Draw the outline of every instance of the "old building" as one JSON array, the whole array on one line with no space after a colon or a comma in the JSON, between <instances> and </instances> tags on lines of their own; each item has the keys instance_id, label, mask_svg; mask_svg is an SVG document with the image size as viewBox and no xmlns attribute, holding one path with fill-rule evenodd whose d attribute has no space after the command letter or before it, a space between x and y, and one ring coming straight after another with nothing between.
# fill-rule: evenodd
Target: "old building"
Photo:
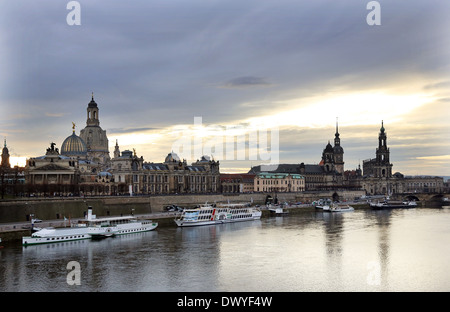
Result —
<instances>
[{"instance_id":1,"label":"old building","mask_svg":"<svg viewBox=\"0 0 450 312\"><path fill-rule=\"evenodd\" d=\"M379 143L376 149L375 158L363 161L363 174L359 181L362 188L366 191L367 195L390 195L398 193L439 193L444 191L444 184L443 177L433 176L405 176L398 172L392 174L392 169L393 165L390 161L390 150L387 145L387 133L384 127L384 122L382 122L378 138Z\"/></svg>"},{"instance_id":2,"label":"old building","mask_svg":"<svg viewBox=\"0 0 450 312\"><path fill-rule=\"evenodd\" d=\"M261 172L255 175L254 182L254 188L255 192L301 192L305 191L305 179L302 175L298 174L286 173Z\"/></svg>"},{"instance_id":3,"label":"old building","mask_svg":"<svg viewBox=\"0 0 450 312\"><path fill-rule=\"evenodd\" d=\"M305 190L308 191L333 189L340 188L345 188L349 186L344 184L344 161L343 157L344 151L341 145L340 135L338 129L338 123L336 123L336 130L334 142L334 147L328 142L323 151L321 159L318 164L307 164L303 163L293 164L279 164L276 169L268 172L269 173L275 173L298 174L304 177L305 183ZM263 171L261 166L253 166L248 173L257 174Z\"/></svg>"},{"instance_id":4,"label":"old building","mask_svg":"<svg viewBox=\"0 0 450 312\"><path fill-rule=\"evenodd\" d=\"M205 156L188 166L185 160L181 161L175 153L169 153L163 163L145 162L142 156L138 157L135 151L126 150L121 153L117 140L114 152L114 156L111 160L108 148L108 139L105 131L100 127L99 108L93 96L87 107L87 114L86 127L81 130L79 137L75 132L75 124L72 122L72 133L63 141L60 151L53 142L45 156L33 157L27 160L26 174L27 182L32 193L51 195L57 194L66 195L70 194L89 195L111 195L128 194L135 195L154 194L215 193L220 191L220 184L219 161L211 160L209 156ZM4 163L8 161L7 153L4 152Z\"/></svg>"},{"instance_id":5,"label":"old building","mask_svg":"<svg viewBox=\"0 0 450 312\"><path fill-rule=\"evenodd\" d=\"M58 148L55 148L56 143L51 143L51 145L46 151L45 155L28 159L26 167L26 182L29 194L42 195L67 195L76 192L80 181L80 174L78 168L78 163L76 158L65 156L60 154Z\"/></svg>"},{"instance_id":6,"label":"old building","mask_svg":"<svg viewBox=\"0 0 450 312\"><path fill-rule=\"evenodd\" d=\"M254 182L255 174L243 173L239 173L235 174L220 174L220 178L221 190L222 193L249 193L254 192Z\"/></svg>"},{"instance_id":7,"label":"old building","mask_svg":"<svg viewBox=\"0 0 450 312\"><path fill-rule=\"evenodd\" d=\"M2 199L7 195L17 195L23 194L27 191L24 186L25 180L24 168L17 165L12 168L11 166L9 150L6 143L6 138L4 141L4 146L2 150L0 168L0 194Z\"/></svg>"},{"instance_id":8,"label":"old building","mask_svg":"<svg viewBox=\"0 0 450 312\"><path fill-rule=\"evenodd\" d=\"M167 155L163 163L144 162L143 156L138 157L135 151L126 150L121 153L117 141L113 157L115 158L111 159L111 172L113 177L112 188L112 194L173 194L196 193L215 193L219 191L220 187L220 181L219 162L211 159L207 156L203 156L201 159L190 165L187 164L186 160L181 160L176 153L172 152Z\"/></svg>"},{"instance_id":9,"label":"old building","mask_svg":"<svg viewBox=\"0 0 450 312\"><path fill-rule=\"evenodd\" d=\"M85 143L87 150L87 156L89 160L103 164L107 164L110 159L109 150L109 144L108 139L106 134L106 130L104 130L100 127L99 112L98 104L94 101L94 97L92 93L92 98L88 105L87 110L87 114L86 127L80 131L80 137Z\"/></svg>"}]
</instances>

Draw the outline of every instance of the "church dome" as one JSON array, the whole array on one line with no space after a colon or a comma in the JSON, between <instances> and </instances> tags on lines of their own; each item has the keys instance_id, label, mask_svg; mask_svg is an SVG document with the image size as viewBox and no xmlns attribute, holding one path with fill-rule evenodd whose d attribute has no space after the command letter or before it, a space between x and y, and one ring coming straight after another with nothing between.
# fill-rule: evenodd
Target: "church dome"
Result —
<instances>
[{"instance_id":1,"label":"church dome","mask_svg":"<svg viewBox=\"0 0 450 312\"><path fill-rule=\"evenodd\" d=\"M93 93L92 92L92 96L91 100L88 105L89 108L96 108L98 107L97 104L94 99Z\"/></svg>"},{"instance_id":2,"label":"church dome","mask_svg":"<svg viewBox=\"0 0 450 312\"><path fill-rule=\"evenodd\" d=\"M87 148L86 144L82 138L78 136L73 132L73 134L65 139L61 147L61 155L70 156L85 156L87 153Z\"/></svg>"},{"instance_id":3,"label":"church dome","mask_svg":"<svg viewBox=\"0 0 450 312\"><path fill-rule=\"evenodd\" d=\"M343 154L344 152L343 148L339 145L337 145L333 147L333 150L335 154Z\"/></svg>"},{"instance_id":4,"label":"church dome","mask_svg":"<svg viewBox=\"0 0 450 312\"><path fill-rule=\"evenodd\" d=\"M166 163L171 162L179 162L180 160L180 159L176 153L172 152L170 153L166 156L165 161Z\"/></svg>"},{"instance_id":5,"label":"church dome","mask_svg":"<svg viewBox=\"0 0 450 312\"><path fill-rule=\"evenodd\" d=\"M325 153L332 153L334 152L333 148L330 143L329 141L325 149L324 150Z\"/></svg>"}]
</instances>

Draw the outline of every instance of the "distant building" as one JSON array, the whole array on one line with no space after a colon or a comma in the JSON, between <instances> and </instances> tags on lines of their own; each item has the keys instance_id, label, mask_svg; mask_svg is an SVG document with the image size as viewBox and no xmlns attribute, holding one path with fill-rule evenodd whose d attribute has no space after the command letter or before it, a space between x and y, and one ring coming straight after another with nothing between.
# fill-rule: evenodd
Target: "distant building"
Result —
<instances>
[{"instance_id":1,"label":"distant building","mask_svg":"<svg viewBox=\"0 0 450 312\"><path fill-rule=\"evenodd\" d=\"M2 150L1 159L1 165L0 163L1 168L11 168L10 161L10 156L8 148L7 149L6 138L4 141L4 146Z\"/></svg>"},{"instance_id":2,"label":"distant building","mask_svg":"<svg viewBox=\"0 0 450 312\"><path fill-rule=\"evenodd\" d=\"M254 182L254 192L301 192L305 191L305 179L302 175L298 174L286 173L277 173L261 172L255 175Z\"/></svg>"},{"instance_id":3,"label":"distant building","mask_svg":"<svg viewBox=\"0 0 450 312\"><path fill-rule=\"evenodd\" d=\"M243 173L239 173L235 174L220 174L220 178L221 188L222 193L249 193L254 192L254 182L255 174Z\"/></svg>"},{"instance_id":4,"label":"distant building","mask_svg":"<svg viewBox=\"0 0 450 312\"><path fill-rule=\"evenodd\" d=\"M60 151L53 142L44 156L27 159L26 176L29 194L54 195L78 195L107 195L130 194L134 195L153 194L216 193L220 191L220 184L219 161L211 160L209 156L205 156L188 166L185 160L181 161L175 153L169 153L164 162L160 163L145 162L142 156L138 157L135 151L126 150L121 153L117 141L114 151L114 156L111 160L108 148L108 139L105 131L100 127L99 114L99 108L92 95L91 101L88 103L86 127L80 131L79 137L75 132L75 123L72 128L72 134L63 141ZM10 156L4 151L4 161L6 167Z\"/></svg>"},{"instance_id":5,"label":"distant building","mask_svg":"<svg viewBox=\"0 0 450 312\"><path fill-rule=\"evenodd\" d=\"M376 150L375 158L363 161L363 175L359 181L362 188L366 190L367 195L389 195L399 193L439 193L444 191L444 184L443 177L433 176L405 176L398 172L392 174L392 169L393 165L390 161L390 151L387 145L387 134L384 127L384 123L382 122L378 138L379 144Z\"/></svg>"},{"instance_id":6,"label":"distant building","mask_svg":"<svg viewBox=\"0 0 450 312\"><path fill-rule=\"evenodd\" d=\"M99 109L97 104L94 100L94 96L92 94L92 98L88 105L87 110L87 116L86 127L80 131L80 138L85 142L87 150L87 156L89 160L100 163L105 164L110 160L109 149L109 144L108 139L106 134L106 130L104 130L100 127L99 114Z\"/></svg>"},{"instance_id":7,"label":"distant building","mask_svg":"<svg viewBox=\"0 0 450 312\"><path fill-rule=\"evenodd\" d=\"M65 195L77 192L77 188L80 181L80 174L78 168L78 163L76 159L71 157L65 156L60 154L58 148L55 148L55 143L51 143L51 146L47 150L45 155L28 159L26 167L26 182L29 194L56 195Z\"/></svg>"},{"instance_id":8,"label":"distant building","mask_svg":"<svg viewBox=\"0 0 450 312\"><path fill-rule=\"evenodd\" d=\"M174 194L197 193L214 193L219 192L220 184L219 161L211 160L208 156L204 156L196 162L188 165L185 160L181 161L177 154L172 152L167 155L163 163L150 163L144 162L143 156L139 157L135 153L128 150L121 152L121 155L117 141L113 159L111 159L111 172L113 176L112 185L112 193L153 194Z\"/></svg>"},{"instance_id":9,"label":"distant building","mask_svg":"<svg viewBox=\"0 0 450 312\"><path fill-rule=\"evenodd\" d=\"M1 158L0 171L0 193L2 200L6 194L13 195L17 195L21 194L25 191L24 187L25 181L24 167L15 166L11 169L9 150L6 143L6 138L4 141L4 146L2 150Z\"/></svg>"},{"instance_id":10,"label":"distant building","mask_svg":"<svg viewBox=\"0 0 450 312\"><path fill-rule=\"evenodd\" d=\"M295 164L279 164L275 170L268 171L268 173L277 173L298 174L304 177L306 191L323 190L349 187L344 184L344 158L343 160L344 151L341 145L340 136L338 129L338 125L336 122L336 130L334 142L334 148L328 141L328 143L322 152L322 156L319 164L307 164L303 163ZM261 166L253 166L248 173L257 174L264 171Z\"/></svg>"}]
</instances>

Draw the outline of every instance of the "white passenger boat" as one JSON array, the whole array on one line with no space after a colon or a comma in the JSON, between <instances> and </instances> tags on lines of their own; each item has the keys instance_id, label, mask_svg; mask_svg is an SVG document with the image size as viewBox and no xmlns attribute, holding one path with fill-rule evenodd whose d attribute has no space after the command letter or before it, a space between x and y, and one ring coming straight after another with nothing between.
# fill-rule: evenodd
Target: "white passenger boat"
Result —
<instances>
[{"instance_id":1,"label":"white passenger boat","mask_svg":"<svg viewBox=\"0 0 450 312\"><path fill-rule=\"evenodd\" d=\"M219 205L215 206L206 204L198 208L184 209L180 216L175 218L175 222L178 226L182 227L207 225L227 223L256 220L260 219L262 214L259 209L248 204L233 204Z\"/></svg>"},{"instance_id":2,"label":"white passenger boat","mask_svg":"<svg viewBox=\"0 0 450 312\"><path fill-rule=\"evenodd\" d=\"M348 204L344 205L333 204L333 205L329 207L330 208L324 211L333 212L343 212L354 211L354 208L349 205Z\"/></svg>"},{"instance_id":3,"label":"white passenger boat","mask_svg":"<svg viewBox=\"0 0 450 312\"><path fill-rule=\"evenodd\" d=\"M281 216L289 214L288 210L282 205L277 205L273 206L271 204L268 208L271 214L272 214L276 216Z\"/></svg>"},{"instance_id":4,"label":"white passenger boat","mask_svg":"<svg viewBox=\"0 0 450 312\"><path fill-rule=\"evenodd\" d=\"M332 204L332 201L329 199L321 199L316 203L315 208L317 209L321 209L325 211L329 210Z\"/></svg>"},{"instance_id":5,"label":"white passenger boat","mask_svg":"<svg viewBox=\"0 0 450 312\"><path fill-rule=\"evenodd\" d=\"M22 245L25 246L39 244L54 243L68 241L81 240L86 239L90 239L91 237L88 233L88 227L79 227L59 228L47 227L31 234L31 236L26 236L22 238Z\"/></svg>"},{"instance_id":6,"label":"white passenger boat","mask_svg":"<svg viewBox=\"0 0 450 312\"><path fill-rule=\"evenodd\" d=\"M401 208L413 208L417 207L417 203L414 201L394 201L386 200L386 201L374 203L370 202L370 207L373 209L382 209Z\"/></svg>"},{"instance_id":7,"label":"white passenger boat","mask_svg":"<svg viewBox=\"0 0 450 312\"><path fill-rule=\"evenodd\" d=\"M114 217L96 218L96 216L92 214L92 207L89 207L86 219L81 220L74 226L66 228L44 228L34 233L30 236L24 237L22 239L22 244L23 246L71 241L95 238L99 238L125 234L142 232L154 230L159 224L148 220L138 220L134 216Z\"/></svg>"}]
</instances>

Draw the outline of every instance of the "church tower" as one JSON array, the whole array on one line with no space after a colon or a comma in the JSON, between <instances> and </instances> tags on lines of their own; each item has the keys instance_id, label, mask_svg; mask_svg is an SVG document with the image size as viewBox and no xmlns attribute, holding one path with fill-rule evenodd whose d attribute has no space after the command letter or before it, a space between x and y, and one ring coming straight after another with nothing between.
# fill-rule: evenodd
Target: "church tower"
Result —
<instances>
[{"instance_id":1,"label":"church tower","mask_svg":"<svg viewBox=\"0 0 450 312\"><path fill-rule=\"evenodd\" d=\"M379 145L376 151L375 168L375 177L381 177L392 178L392 165L389 158L390 152L387 146L387 134L386 134L383 121L382 120L382 125L380 129L379 138Z\"/></svg>"},{"instance_id":2,"label":"church tower","mask_svg":"<svg viewBox=\"0 0 450 312\"><path fill-rule=\"evenodd\" d=\"M108 143L108 139L106 135L106 131L100 127L99 114L99 109L97 104L94 99L94 95L92 93L92 98L88 105L87 110L87 116L86 127L80 131L80 136L86 144L87 148L87 158L92 161L100 164L101 165L107 165L110 159Z\"/></svg>"},{"instance_id":3,"label":"church tower","mask_svg":"<svg viewBox=\"0 0 450 312\"><path fill-rule=\"evenodd\" d=\"M92 92L92 97L90 103L88 104L87 111L87 126L99 126L100 123L99 120L98 114L99 110L97 104L94 100L94 97Z\"/></svg>"},{"instance_id":4,"label":"church tower","mask_svg":"<svg viewBox=\"0 0 450 312\"><path fill-rule=\"evenodd\" d=\"M119 158L120 156L120 151L118 143L118 141L116 138L116 143L114 151L114 158Z\"/></svg>"},{"instance_id":5,"label":"church tower","mask_svg":"<svg viewBox=\"0 0 450 312\"><path fill-rule=\"evenodd\" d=\"M6 144L6 138L4 141L4 146L2 151L1 160L1 167L6 168L11 168L10 163L10 158L9 151Z\"/></svg>"},{"instance_id":6,"label":"church tower","mask_svg":"<svg viewBox=\"0 0 450 312\"><path fill-rule=\"evenodd\" d=\"M323 151L322 155L322 159L320 163L323 167L325 172L327 173L331 173L335 171L334 155L334 151L332 146L331 145L329 141L328 143L324 150Z\"/></svg>"},{"instance_id":7,"label":"church tower","mask_svg":"<svg viewBox=\"0 0 450 312\"><path fill-rule=\"evenodd\" d=\"M338 122L336 119L336 130L334 142L334 149L333 147L334 155L334 160L335 168L338 173L343 174L344 172L344 164L343 157L344 151L340 144L340 135L338 129Z\"/></svg>"}]
</instances>

